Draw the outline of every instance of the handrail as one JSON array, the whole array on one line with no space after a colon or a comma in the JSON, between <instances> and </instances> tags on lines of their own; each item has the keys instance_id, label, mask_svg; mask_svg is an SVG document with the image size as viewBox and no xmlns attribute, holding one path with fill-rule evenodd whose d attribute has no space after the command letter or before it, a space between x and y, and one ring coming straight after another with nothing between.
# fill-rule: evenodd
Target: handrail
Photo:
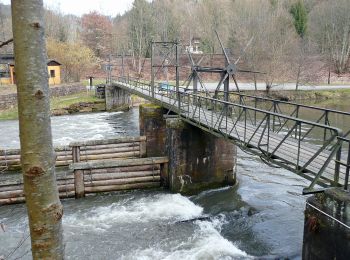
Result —
<instances>
[{"instance_id":1,"label":"handrail","mask_svg":"<svg viewBox=\"0 0 350 260\"><path fill-rule=\"evenodd\" d=\"M314 122L304 119L296 118L291 116L273 112L270 111L257 108L251 106L234 103L228 101L224 101L222 100L209 97L205 97L198 94L190 93L186 92L182 92L180 93L184 95L195 96L193 97L209 100L218 102L223 104L232 105L243 108L251 109L251 110L263 113L269 114L273 116L276 116L281 117L285 119L291 120L323 128L330 130L336 131L338 135L338 136L342 136L343 131L339 128ZM176 93L176 90L172 90L170 89L167 91L171 92ZM150 86L150 84L145 83L141 82L147 86ZM169 86L176 87L170 84L169 84ZM184 89L186 88L181 88Z\"/></svg>"},{"instance_id":2,"label":"handrail","mask_svg":"<svg viewBox=\"0 0 350 260\"><path fill-rule=\"evenodd\" d=\"M313 110L321 113L319 118L315 119L316 122L321 122L321 120L324 120L324 124L331 125L330 118L331 115L350 116L350 112L341 111L333 109L325 108L297 103L293 102L274 99L266 97L257 96L230 91L232 92L228 92L233 95L238 96L239 102L246 103L245 98L254 99L255 105L257 101L269 102L273 103L270 109L276 111L281 109L280 105L287 105L295 109L290 113L295 117L300 118L302 115L300 108L307 110ZM350 133L350 130L342 135L347 137ZM223 92L222 90L218 92Z\"/></svg>"}]
</instances>

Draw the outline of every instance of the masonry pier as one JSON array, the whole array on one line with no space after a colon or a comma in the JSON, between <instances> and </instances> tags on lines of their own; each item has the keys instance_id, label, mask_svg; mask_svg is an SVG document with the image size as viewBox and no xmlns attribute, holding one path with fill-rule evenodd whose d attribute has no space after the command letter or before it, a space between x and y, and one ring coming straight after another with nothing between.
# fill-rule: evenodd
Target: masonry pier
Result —
<instances>
[{"instance_id":1,"label":"masonry pier","mask_svg":"<svg viewBox=\"0 0 350 260\"><path fill-rule=\"evenodd\" d=\"M118 87L113 86L109 84L108 83L105 87L105 94L106 110L109 111L128 111L131 106L131 98L130 93Z\"/></svg>"},{"instance_id":2,"label":"masonry pier","mask_svg":"<svg viewBox=\"0 0 350 260\"><path fill-rule=\"evenodd\" d=\"M168 176L163 176L161 181L164 186L168 186L171 191L186 194L194 194L206 189L226 186L235 184L236 180L236 157L237 151L235 145L222 138L217 137L199 128L187 123L177 116L164 116L164 109L159 106L147 104L140 107L140 133L147 137L147 156L167 156L169 160Z\"/></svg>"},{"instance_id":3,"label":"masonry pier","mask_svg":"<svg viewBox=\"0 0 350 260\"><path fill-rule=\"evenodd\" d=\"M303 259L310 260L349 259L350 253L350 193L340 188L327 189L324 193L315 194L307 199L305 214L304 238L303 249Z\"/></svg>"}]
</instances>

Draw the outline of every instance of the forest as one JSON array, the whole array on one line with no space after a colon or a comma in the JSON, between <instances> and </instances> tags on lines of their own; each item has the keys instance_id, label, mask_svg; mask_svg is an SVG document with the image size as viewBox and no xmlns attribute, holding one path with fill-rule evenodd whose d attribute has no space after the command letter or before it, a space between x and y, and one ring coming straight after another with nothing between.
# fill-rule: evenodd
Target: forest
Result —
<instances>
[{"instance_id":1,"label":"forest","mask_svg":"<svg viewBox=\"0 0 350 260\"><path fill-rule=\"evenodd\" d=\"M49 58L55 58L63 64L64 81L78 81L90 74L103 75L103 64L109 59L118 60L122 55L128 58L128 73L139 75L145 60L150 56L149 41L166 41L179 40L183 46L189 45L193 38L200 39L200 50L215 60L215 54L223 53L215 34L216 29L235 61L240 56L240 66L266 73L253 79L265 82L267 87L272 87L275 83L288 82L296 83L297 88L299 84L330 83L347 83L349 79L350 31L350 1L346 0L178 0L155 0L151 2L144 0L135 0L130 10L115 17L106 16L96 11L86 14L81 17L63 13L57 8L45 8L47 47ZM1 24L0 43L12 38L10 6L0 5ZM252 81L253 77L249 75L242 75L241 80ZM11 52L11 46L0 49L1 53Z\"/></svg>"}]
</instances>

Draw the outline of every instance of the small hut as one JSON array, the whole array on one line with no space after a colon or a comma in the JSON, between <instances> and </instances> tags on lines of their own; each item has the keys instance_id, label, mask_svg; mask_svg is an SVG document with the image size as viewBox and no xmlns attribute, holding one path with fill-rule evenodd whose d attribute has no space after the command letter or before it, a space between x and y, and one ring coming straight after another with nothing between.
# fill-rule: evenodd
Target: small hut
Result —
<instances>
[{"instance_id":1,"label":"small hut","mask_svg":"<svg viewBox=\"0 0 350 260\"><path fill-rule=\"evenodd\" d=\"M0 55L0 84L16 84L15 68L15 64L14 55L12 54L4 54ZM60 69L61 64L55 60L52 59L47 61L48 71L49 81L49 85L56 85L61 83L61 67Z\"/></svg>"}]
</instances>

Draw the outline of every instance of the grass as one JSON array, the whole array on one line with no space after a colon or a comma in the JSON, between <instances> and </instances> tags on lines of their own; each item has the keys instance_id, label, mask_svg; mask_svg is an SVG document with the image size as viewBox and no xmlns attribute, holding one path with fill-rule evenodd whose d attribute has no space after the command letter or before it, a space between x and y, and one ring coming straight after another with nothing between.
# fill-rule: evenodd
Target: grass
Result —
<instances>
[{"instance_id":1,"label":"grass","mask_svg":"<svg viewBox=\"0 0 350 260\"><path fill-rule=\"evenodd\" d=\"M80 93L79 93L72 95L61 97L57 97L51 98L50 103L51 110L56 109L61 109L69 107L70 105L82 102L99 102L102 100L97 98L96 98L93 93L94 92L89 93L84 92Z\"/></svg>"},{"instance_id":2,"label":"grass","mask_svg":"<svg viewBox=\"0 0 350 260\"><path fill-rule=\"evenodd\" d=\"M51 110L62 109L67 108L71 105L76 104L82 102L101 102L101 99L96 98L93 94L94 93L90 93L82 92L83 93L79 93L67 96L59 97L54 97L50 99L50 106ZM0 120L7 120L18 119L18 114L17 107L16 107L0 111Z\"/></svg>"}]
</instances>

